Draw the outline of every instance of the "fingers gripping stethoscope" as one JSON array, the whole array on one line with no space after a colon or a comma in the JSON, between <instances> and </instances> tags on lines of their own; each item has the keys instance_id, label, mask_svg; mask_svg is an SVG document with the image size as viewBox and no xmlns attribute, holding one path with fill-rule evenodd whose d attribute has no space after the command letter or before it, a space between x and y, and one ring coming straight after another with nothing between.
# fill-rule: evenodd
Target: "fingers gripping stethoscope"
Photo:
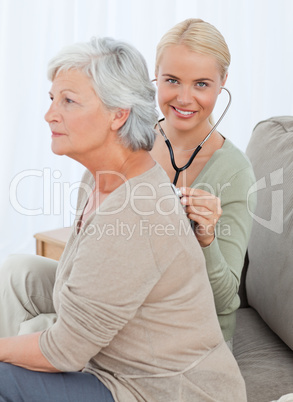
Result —
<instances>
[{"instance_id":1,"label":"fingers gripping stethoscope","mask_svg":"<svg viewBox=\"0 0 293 402\"><path fill-rule=\"evenodd\" d=\"M203 144L208 140L211 135L215 130L222 120L227 112L231 104L232 98L231 93L226 87L220 87L227 92L229 96L229 100L227 105L221 116L205 138L203 140L196 148L187 163L183 167L178 167L176 163L172 146L169 140L163 130L160 124L160 121L158 121L158 127L160 132L164 138L166 144L169 150L171 162L173 167L175 171L175 175L173 181L173 188L176 194L180 197L182 195L180 191L176 186L178 179L180 173L185 170L190 166L193 161L195 157L202 148Z\"/></svg>"}]
</instances>

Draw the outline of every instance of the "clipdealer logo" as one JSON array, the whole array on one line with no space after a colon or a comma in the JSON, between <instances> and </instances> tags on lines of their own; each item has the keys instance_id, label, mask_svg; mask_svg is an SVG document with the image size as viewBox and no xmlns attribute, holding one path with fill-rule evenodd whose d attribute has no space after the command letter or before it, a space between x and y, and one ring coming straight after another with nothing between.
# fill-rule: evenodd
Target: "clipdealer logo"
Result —
<instances>
[{"instance_id":1,"label":"clipdealer logo","mask_svg":"<svg viewBox=\"0 0 293 402\"><path fill-rule=\"evenodd\" d=\"M269 175L270 179L270 183L268 186L266 177L260 178L249 190L247 196L247 207L250 215L252 216L253 220L260 224L262 226L278 234L283 233L284 217L283 194L283 189L269 190L277 186L283 184L284 180L284 170L285 169L281 168L274 171ZM256 215L255 213L250 210L249 205L249 198L255 193L262 191L263 190L267 190L265 194L268 195L271 191L271 211L270 218L266 219Z\"/></svg>"},{"instance_id":2,"label":"clipdealer logo","mask_svg":"<svg viewBox=\"0 0 293 402\"><path fill-rule=\"evenodd\" d=\"M57 170L52 172L50 168L45 168L41 170L34 169L22 171L15 176L11 182L9 192L10 202L15 211L20 214L28 216L49 215L64 215L64 226L70 226L74 217L82 213L83 205L79 211L72 203L73 193L77 194L77 190L83 192L84 199L89 199L89 203L96 202L95 210L98 215L113 215L121 213L125 208L131 207L134 212L142 216L148 216L158 213L162 215L168 215L174 213L178 214L178 211L182 209L179 198L174 196L174 192L164 193L159 198L157 194L157 188L148 182L139 182L133 186L124 176L117 172L113 171L107 171L97 172L96 181L98 183L103 174L119 176L124 186L124 198L119 206L113 210L103 210L100 206L98 198L94 201L90 196L93 190L90 184L79 181L74 183L60 182L61 172ZM42 192L37 200L33 200L31 196L28 203L39 203L38 207L24 206L25 201L22 196L22 192L31 179L37 180L37 186L41 186ZM170 183L161 183L159 187L170 187ZM148 205L147 200L153 200Z\"/></svg>"},{"instance_id":3,"label":"clipdealer logo","mask_svg":"<svg viewBox=\"0 0 293 402\"><path fill-rule=\"evenodd\" d=\"M17 213L27 216L50 215L60 215L64 214L64 226L71 226L72 218L77 212L72 202L72 196L75 191L76 194L81 184L84 189L89 195L92 190L89 186L78 181L71 184L67 182L60 183L60 179L63 174L58 170L53 171L49 168L44 168L43 170L33 169L26 170L19 173L14 177L10 184L9 193L9 199L12 206ZM37 179L36 186L41 185L42 187L39 203L41 205L37 207L25 206L21 196L22 192L21 189L32 179Z\"/></svg>"},{"instance_id":4,"label":"clipdealer logo","mask_svg":"<svg viewBox=\"0 0 293 402\"><path fill-rule=\"evenodd\" d=\"M73 218L83 211L78 211L72 201L73 193L77 194L77 189L82 188L88 198L93 189L90 185L79 181L72 183L64 182L59 182L62 174L59 170L52 171L49 167L42 170L32 169L23 171L17 174L11 181L9 195L11 206L19 213L26 216L49 215L63 215L64 222L64 226L71 226ZM283 168L276 170L269 175L269 184L265 176L261 178L248 190L247 197L247 210L254 221L266 228L278 234L283 233L283 190L280 188L273 189L277 186L283 184L284 178L284 173ZM121 212L128 202L135 211L143 216L153 215L154 211L145 211L142 207L145 199L153 199L156 203L155 207L157 212L163 215L174 213L178 213L178 208L180 204L179 200L175 196L176 201L172 208L167 211L162 206L164 202L168 197L157 198L156 192L150 183L140 183L131 189L126 179L121 177L124 181L126 186L126 195L124 204L117 210L104 214L113 214ZM42 187L42 194L39 201L41 205L35 208L24 206L21 199L21 191L18 187L23 188L27 184L26 180L30 178L34 178L38 180ZM271 213L268 220L261 216L261 212L251 210L249 200L253 195L267 190L266 194L271 197ZM199 183L197 188L205 188L208 192L221 198L223 192L232 185L228 182L215 190L207 183ZM148 190L148 195L143 196L139 195L141 186ZM106 173L118 174L110 171L97 173L100 175ZM170 183L165 183L161 185L170 185ZM216 228L219 226L220 220Z\"/></svg>"}]
</instances>

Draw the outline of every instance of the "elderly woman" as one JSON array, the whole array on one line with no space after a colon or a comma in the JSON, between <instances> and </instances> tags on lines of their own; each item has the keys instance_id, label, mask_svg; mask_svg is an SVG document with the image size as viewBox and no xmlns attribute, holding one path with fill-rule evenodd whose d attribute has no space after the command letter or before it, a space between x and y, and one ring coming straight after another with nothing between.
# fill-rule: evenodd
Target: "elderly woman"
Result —
<instances>
[{"instance_id":1,"label":"elderly woman","mask_svg":"<svg viewBox=\"0 0 293 402\"><path fill-rule=\"evenodd\" d=\"M165 172L150 156L155 134L153 128L156 117L154 88L150 82L144 60L136 50L127 44L105 38L69 47L62 52L49 64L49 76L52 81L50 96L52 103L45 117L52 132L52 149L54 153L71 157L87 168L79 194L77 215L72 233L56 271L55 262L38 257L11 256L1 269L1 305L6 304L1 320L0 362L0 401L71 401L115 401L123 402L146 401L246 401L246 396L244 383L236 363L224 340L218 323L202 252L178 199L175 195ZM57 312L57 318L54 323L40 331L19 335L23 323L37 320L44 315ZM89 186L92 192L85 191Z\"/></svg>"}]
</instances>

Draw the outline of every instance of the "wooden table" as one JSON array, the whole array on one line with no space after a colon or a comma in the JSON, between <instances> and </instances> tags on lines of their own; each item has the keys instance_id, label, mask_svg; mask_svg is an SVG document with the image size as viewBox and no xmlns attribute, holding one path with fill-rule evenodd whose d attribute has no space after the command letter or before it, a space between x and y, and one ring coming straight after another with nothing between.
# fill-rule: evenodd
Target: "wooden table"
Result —
<instances>
[{"instance_id":1,"label":"wooden table","mask_svg":"<svg viewBox=\"0 0 293 402\"><path fill-rule=\"evenodd\" d=\"M44 256L55 260L59 260L63 251L72 229L71 227L65 227L67 228L62 228L54 230L38 233L33 236L36 238L36 251L37 255Z\"/></svg>"}]
</instances>

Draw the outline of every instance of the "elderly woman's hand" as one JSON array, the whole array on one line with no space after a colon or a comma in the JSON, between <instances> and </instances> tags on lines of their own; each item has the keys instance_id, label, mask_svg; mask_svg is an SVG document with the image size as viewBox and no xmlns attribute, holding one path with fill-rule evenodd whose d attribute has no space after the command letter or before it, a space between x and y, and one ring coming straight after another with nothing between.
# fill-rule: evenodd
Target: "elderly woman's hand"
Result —
<instances>
[{"instance_id":1,"label":"elderly woman's hand","mask_svg":"<svg viewBox=\"0 0 293 402\"><path fill-rule=\"evenodd\" d=\"M188 218L196 223L194 230L196 236L202 248L211 244L215 237L215 227L222 213L221 202L219 198L209 192L199 189L195 189L188 187L181 187L180 189L182 194L181 203L185 208Z\"/></svg>"}]
</instances>

